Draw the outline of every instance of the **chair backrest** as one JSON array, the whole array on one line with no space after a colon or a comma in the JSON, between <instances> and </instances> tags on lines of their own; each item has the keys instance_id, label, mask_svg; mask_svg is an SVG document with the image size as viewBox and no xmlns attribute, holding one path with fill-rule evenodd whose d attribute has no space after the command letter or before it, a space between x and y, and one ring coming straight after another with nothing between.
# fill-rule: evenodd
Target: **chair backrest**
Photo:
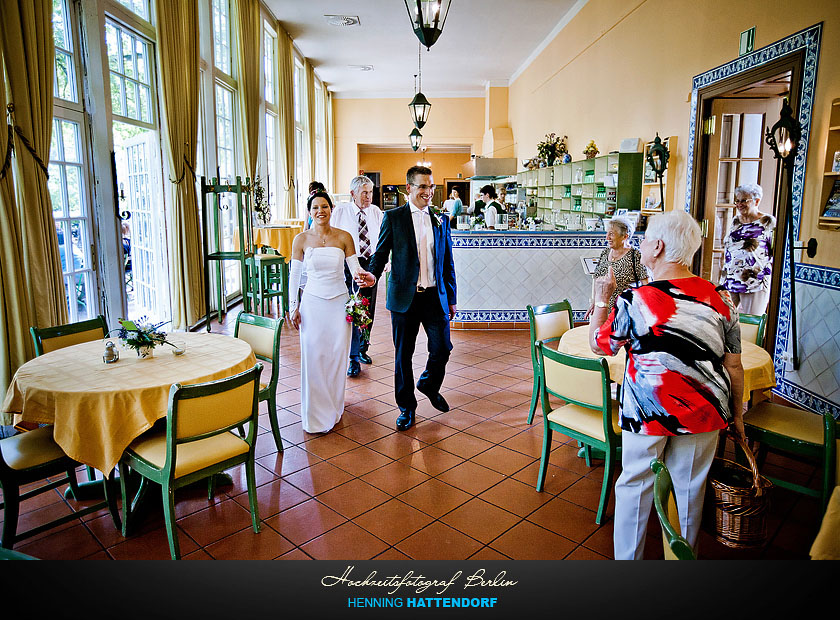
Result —
<instances>
[{"instance_id":1,"label":"chair backrest","mask_svg":"<svg viewBox=\"0 0 840 620\"><path fill-rule=\"evenodd\" d=\"M739 314L739 320L741 328L741 338L746 341L755 343L757 345L762 346L767 317L766 313L761 315L745 314Z\"/></svg>"},{"instance_id":2,"label":"chair backrest","mask_svg":"<svg viewBox=\"0 0 840 620\"><path fill-rule=\"evenodd\" d=\"M679 520L674 496L672 479L668 470L664 463L658 459L653 459L650 464L651 469L655 474L653 499L654 497L654 505L663 533L663 542L665 559L692 560L696 559L691 545L681 536Z\"/></svg>"},{"instance_id":3,"label":"chair backrest","mask_svg":"<svg viewBox=\"0 0 840 620\"><path fill-rule=\"evenodd\" d=\"M75 323L46 328L31 327L30 331L34 344L36 357L49 352L77 344L105 338L108 332L104 317L100 315L95 318Z\"/></svg>"},{"instance_id":4,"label":"chair backrest","mask_svg":"<svg viewBox=\"0 0 840 620\"><path fill-rule=\"evenodd\" d=\"M174 470L175 456L177 445L227 432L252 420L245 441L252 447L256 439L256 423L258 408L259 380L262 369L262 363L258 362L253 368L228 378L209 382L184 386L176 383L170 389L167 419L166 456L166 469Z\"/></svg>"},{"instance_id":5,"label":"chair backrest","mask_svg":"<svg viewBox=\"0 0 840 620\"><path fill-rule=\"evenodd\" d=\"M261 360L272 363L271 383L279 374L279 353L281 329L284 320L281 318L275 319L243 312L239 313L236 320L234 331L234 337L239 338L249 343L256 357Z\"/></svg>"},{"instance_id":6,"label":"chair backrest","mask_svg":"<svg viewBox=\"0 0 840 620\"><path fill-rule=\"evenodd\" d=\"M530 346L533 367L536 373L538 366L538 357L536 346L537 341L548 342L558 340L567 331L573 327L573 319L571 305L567 299L556 303L537 306L527 305L530 328Z\"/></svg>"}]
</instances>

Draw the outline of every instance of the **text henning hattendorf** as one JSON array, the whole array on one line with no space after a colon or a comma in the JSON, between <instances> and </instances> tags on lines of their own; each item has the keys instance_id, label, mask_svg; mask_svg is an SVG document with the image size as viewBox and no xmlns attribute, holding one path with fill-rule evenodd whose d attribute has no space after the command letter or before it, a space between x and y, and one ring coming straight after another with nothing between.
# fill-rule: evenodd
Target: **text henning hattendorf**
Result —
<instances>
[{"instance_id":1,"label":"text henning hattendorf","mask_svg":"<svg viewBox=\"0 0 840 620\"><path fill-rule=\"evenodd\" d=\"M349 587L376 587L391 588L387 594L395 594L401 587L414 588L416 593L422 593L431 588L442 588L434 594L442 594L462 576L463 571L458 570L449 580L430 579L421 574L416 574L411 570L403 576L395 575L377 579L377 570L371 571L368 576L361 580L349 579L355 566L348 566L342 576L326 576L321 579L321 584L326 587L331 587L337 585L345 585ZM506 571L502 571L493 578L485 578L485 569L478 569L473 574L466 577L463 585L464 589L477 586L488 587L506 587L515 585L519 582L506 579Z\"/></svg>"}]
</instances>

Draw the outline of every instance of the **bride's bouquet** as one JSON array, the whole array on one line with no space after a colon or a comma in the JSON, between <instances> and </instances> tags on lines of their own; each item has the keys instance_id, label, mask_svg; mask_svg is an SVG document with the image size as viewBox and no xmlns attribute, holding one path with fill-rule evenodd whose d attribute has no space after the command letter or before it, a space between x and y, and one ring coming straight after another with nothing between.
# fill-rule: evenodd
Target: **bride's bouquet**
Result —
<instances>
[{"instance_id":1,"label":"bride's bouquet","mask_svg":"<svg viewBox=\"0 0 840 620\"><path fill-rule=\"evenodd\" d=\"M347 302L346 305L347 322L353 324L360 330L362 337L366 342L369 339L371 326L373 321L370 311L370 299L361 295L360 291L354 291Z\"/></svg>"}]
</instances>

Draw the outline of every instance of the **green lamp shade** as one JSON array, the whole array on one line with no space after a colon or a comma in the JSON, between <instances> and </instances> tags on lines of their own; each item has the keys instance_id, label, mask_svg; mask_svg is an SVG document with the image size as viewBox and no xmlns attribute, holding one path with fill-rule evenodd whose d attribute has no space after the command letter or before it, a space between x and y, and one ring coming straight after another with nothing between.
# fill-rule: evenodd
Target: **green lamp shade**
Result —
<instances>
[{"instance_id":1,"label":"green lamp shade","mask_svg":"<svg viewBox=\"0 0 840 620\"><path fill-rule=\"evenodd\" d=\"M437 40L442 32L450 6L452 0L404 0L415 33L421 43L429 49Z\"/></svg>"},{"instance_id":2,"label":"green lamp shade","mask_svg":"<svg viewBox=\"0 0 840 620\"><path fill-rule=\"evenodd\" d=\"M418 92L409 104L408 104L411 116L416 128L419 129L423 127L427 121L431 107L431 104L422 92Z\"/></svg>"},{"instance_id":3,"label":"green lamp shade","mask_svg":"<svg viewBox=\"0 0 840 620\"><path fill-rule=\"evenodd\" d=\"M417 151L420 145L422 138L422 134L415 127L409 135L411 146L414 151Z\"/></svg>"}]
</instances>

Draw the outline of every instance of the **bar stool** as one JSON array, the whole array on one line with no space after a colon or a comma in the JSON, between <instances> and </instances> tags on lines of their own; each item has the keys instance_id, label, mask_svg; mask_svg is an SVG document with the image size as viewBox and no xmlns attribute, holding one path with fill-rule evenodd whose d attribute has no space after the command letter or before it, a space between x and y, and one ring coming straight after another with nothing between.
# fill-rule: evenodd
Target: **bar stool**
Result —
<instances>
[{"instance_id":1,"label":"bar stool","mask_svg":"<svg viewBox=\"0 0 840 620\"><path fill-rule=\"evenodd\" d=\"M288 295L288 266L284 256L271 252L260 252L246 259L249 275L252 285L249 295L253 297L255 309L259 309L260 315L266 315L268 306L270 309L271 298L280 297L278 310L283 317L289 308Z\"/></svg>"}]
</instances>

